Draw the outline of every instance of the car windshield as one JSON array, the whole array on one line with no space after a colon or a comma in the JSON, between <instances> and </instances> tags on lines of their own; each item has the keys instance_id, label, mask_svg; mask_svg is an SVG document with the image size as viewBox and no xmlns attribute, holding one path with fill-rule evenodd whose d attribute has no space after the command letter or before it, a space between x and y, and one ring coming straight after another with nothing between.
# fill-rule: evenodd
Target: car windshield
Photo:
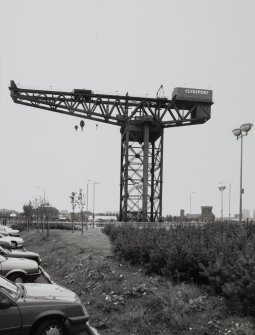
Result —
<instances>
[{"instance_id":1,"label":"car windshield","mask_svg":"<svg viewBox=\"0 0 255 335\"><path fill-rule=\"evenodd\" d=\"M9 281L0 276L0 290L1 290L9 295L13 298L16 299L18 298L20 294L21 288L17 286Z\"/></svg>"}]
</instances>

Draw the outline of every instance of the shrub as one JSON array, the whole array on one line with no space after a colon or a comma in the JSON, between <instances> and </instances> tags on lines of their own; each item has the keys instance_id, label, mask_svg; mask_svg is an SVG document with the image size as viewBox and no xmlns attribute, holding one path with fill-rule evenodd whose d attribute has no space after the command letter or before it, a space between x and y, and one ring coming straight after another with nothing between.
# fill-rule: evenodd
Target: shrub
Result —
<instances>
[{"instance_id":1,"label":"shrub","mask_svg":"<svg viewBox=\"0 0 255 335\"><path fill-rule=\"evenodd\" d=\"M103 231L108 234L113 243L115 252L118 257L126 259L132 264L137 264L142 265L146 269L147 273L155 273L168 277L174 281L192 281L198 283L207 283L211 285L216 292L225 296L231 304L239 305L241 309L247 313L255 315L255 225L247 223L241 226L235 223L207 223L209 224L199 226L189 225L190 226L179 225L170 227L169 229L161 228L156 229L152 227L143 228L139 228L134 225L124 225L117 227L110 225L105 226Z\"/></svg>"}]
</instances>

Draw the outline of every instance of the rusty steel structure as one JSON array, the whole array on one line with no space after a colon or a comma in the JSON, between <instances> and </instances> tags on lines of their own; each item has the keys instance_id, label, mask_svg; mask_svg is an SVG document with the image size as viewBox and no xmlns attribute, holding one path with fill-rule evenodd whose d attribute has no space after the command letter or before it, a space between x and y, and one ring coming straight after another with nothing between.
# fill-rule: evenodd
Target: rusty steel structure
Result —
<instances>
[{"instance_id":1,"label":"rusty steel structure","mask_svg":"<svg viewBox=\"0 0 255 335\"><path fill-rule=\"evenodd\" d=\"M209 120L211 115L212 95L212 90L205 90L178 88L174 89L172 99L157 96L156 98L140 97L125 95L117 95L95 94L92 90L80 89L75 89L71 92L67 92L48 90L39 90L20 88L12 80L9 88L12 99L15 103L81 118L115 125L120 127L121 141L120 186L120 221L134 220L155 222L160 220L162 216L163 155L163 137L165 128L202 124Z\"/></svg>"}]
</instances>

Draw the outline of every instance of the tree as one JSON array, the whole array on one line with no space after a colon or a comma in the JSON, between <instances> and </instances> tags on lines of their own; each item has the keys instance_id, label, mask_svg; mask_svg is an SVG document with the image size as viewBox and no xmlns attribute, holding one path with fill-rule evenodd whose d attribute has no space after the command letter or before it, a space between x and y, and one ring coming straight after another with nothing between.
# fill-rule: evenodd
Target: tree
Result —
<instances>
[{"instance_id":1,"label":"tree","mask_svg":"<svg viewBox=\"0 0 255 335\"><path fill-rule=\"evenodd\" d=\"M69 197L71 202L72 210L72 234L74 231L74 219L75 213L74 213L77 202L76 199L76 192L72 192L70 196Z\"/></svg>"},{"instance_id":2,"label":"tree","mask_svg":"<svg viewBox=\"0 0 255 335\"><path fill-rule=\"evenodd\" d=\"M28 203L23 205L23 209L26 222L26 228L29 229L31 225L33 213L33 206L30 200Z\"/></svg>"},{"instance_id":3,"label":"tree","mask_svg":"<svg viewBox=\"0 0 255 335\"><path fill-rule=\"evenodd\" d=\"M78 195L77 196L77 200L76 202L80 210L81 215L82 227L82 236L84 231L83 227L84 225L83 226L84 221L83 214L83 210L85 206L86 202L86 198L84 192L83 194L82 187L79 191ZM88 228L86 224L86 229Z\"/></svg>"},{"instance_id":4,"label":"tree","mask_svg":"<svg viewBox=\"0 0 255 335\"><path fill-rule=\"evenodd\" d=\"M37 224L38 230L39 232L39 220L40 218L42 232L44 232L45 222L46 220L47 222L47 236L49 236L49 221L47 215L47 207L50 207L49 202L43 197L37 197L39 198L34 198L33 202L35 215L37 219Z\"/></svg>"}]
</instances>

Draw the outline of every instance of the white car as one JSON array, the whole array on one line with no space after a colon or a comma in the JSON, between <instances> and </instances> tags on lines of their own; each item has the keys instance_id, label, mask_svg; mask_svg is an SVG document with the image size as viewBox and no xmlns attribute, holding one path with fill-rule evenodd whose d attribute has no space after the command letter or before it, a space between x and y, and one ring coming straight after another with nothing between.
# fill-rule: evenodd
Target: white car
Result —
<instances>
[{"instance_id":1,"label":"white car","mask_svg":"<svg viewBox=\"0 0 255 335\"><path fill-rule=\"evenodd\" d=\"M0 226L0 233L3 231L7 232L9 235L14 236L20 236L20 234L19 230L16 230L6 226Z\"/></svg>"},{"instance_id":2,"label":"white car","mask_svg":"<svg viewBox=\"0 0 255 335\"><path fill-rule=\"evenodd\" d=\"M23 239L19 237L9 236L5 236L0 233L0 241L4 241L12 243L11 244L11 248L23 247L24 241Z\"/></svg>"}]
</instances>

